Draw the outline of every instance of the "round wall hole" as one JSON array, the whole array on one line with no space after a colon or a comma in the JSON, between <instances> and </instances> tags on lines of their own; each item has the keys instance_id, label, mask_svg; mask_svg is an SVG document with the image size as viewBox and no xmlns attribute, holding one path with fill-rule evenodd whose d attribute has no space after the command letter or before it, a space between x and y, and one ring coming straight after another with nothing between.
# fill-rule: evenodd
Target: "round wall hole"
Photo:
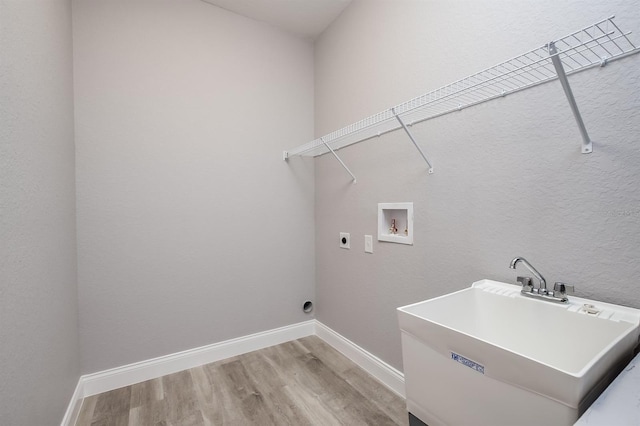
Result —
<instances>
[{"instance_id":1,"label":"round wall hole","mask_svg":"<svg viewBox=\"0 0 640 426\"><path fill-rule=\"evenodd\" d=\"M306 313L310 313L313 309L313 303L310 301L305 301L303 305L303 312Z\"/></svg>"}]
</instances>

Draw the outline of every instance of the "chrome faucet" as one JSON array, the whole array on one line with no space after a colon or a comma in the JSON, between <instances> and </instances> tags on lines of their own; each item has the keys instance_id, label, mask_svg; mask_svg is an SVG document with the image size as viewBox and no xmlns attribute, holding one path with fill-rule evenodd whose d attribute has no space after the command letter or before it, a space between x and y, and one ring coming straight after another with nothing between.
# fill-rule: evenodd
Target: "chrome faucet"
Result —
<instances>
[{"instance_id":1,"label":"chrome faucet","mask_svg":"<svg viewBox=\"0 0 640 426\"><path fill-rule=\"evenodd\" d=\"M525 259L522 257L515 257L511 262L509 267L515 270L518 263L521 263L530 270L533 275L538 279L539 283L539 289L546 289L546 281L542 275Z\"/></svg>"},{"instance_id":2,"label":"chrome faucet","mask_svg":"<svg viewBox=\"0 0 640 426\"><path fill-rule=\"evenodd\" d=\"M574 293L574 287L560 282L556 282L553 290L548 290L546 287L546 281L542 275L525 259L521 257L516 257L511 262L509 267L515 270L518 263L522 263L536 277L539 282L539 287L535 288L532 284L532 279L529 277L518 276L517 280L522 286L521 294L528 297L539 298L548 301L558 303L567 303L568 299L566 293Z\"/></svg>"}]
</instances>

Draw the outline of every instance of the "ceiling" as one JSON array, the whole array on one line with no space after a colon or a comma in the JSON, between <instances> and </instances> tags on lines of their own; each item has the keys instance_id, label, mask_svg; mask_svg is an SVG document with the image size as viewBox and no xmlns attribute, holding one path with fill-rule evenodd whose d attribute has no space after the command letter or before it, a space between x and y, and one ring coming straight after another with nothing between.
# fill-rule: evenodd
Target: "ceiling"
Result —
<instances>
[{"instance_id":1,"label":"ceiling","mask_svg":"<svg viewBox=\"0 0 640 426\"><path fill-rule=\"evenodd\" d=\"M334 21L352 0L201 0L222 8L250 18L264 22L303 38L314 40Z\"/></svg>"}]
</instances>

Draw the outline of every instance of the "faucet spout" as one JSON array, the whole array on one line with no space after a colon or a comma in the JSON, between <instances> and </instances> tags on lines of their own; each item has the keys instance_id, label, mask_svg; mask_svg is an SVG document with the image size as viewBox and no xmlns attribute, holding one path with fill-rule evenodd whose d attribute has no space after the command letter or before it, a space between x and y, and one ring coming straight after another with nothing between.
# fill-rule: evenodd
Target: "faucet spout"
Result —
<instances>
[{"instance_id":1,"label":"faucet spout","mask_svg":"<svg viewBox=\"0 0 640 426\"><path fill-rule=\"evenodd\" d=\"M516 269L518 263L522 263L539 281L539 288L546 289L546 281L542 275L525 259L522 257L515 257L511 262L509 267L512 269Z\"/></svg>"}]
</instances>

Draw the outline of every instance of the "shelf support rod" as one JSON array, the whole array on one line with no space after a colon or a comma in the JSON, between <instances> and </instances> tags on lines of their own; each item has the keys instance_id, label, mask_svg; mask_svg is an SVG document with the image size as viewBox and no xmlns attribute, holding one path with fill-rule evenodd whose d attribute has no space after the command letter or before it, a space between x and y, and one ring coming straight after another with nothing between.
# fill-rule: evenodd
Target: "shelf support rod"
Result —
<instances>
[{"instance_id":1,"label":"shelf support rod","mask_svg":"<svg viewBox=\"0 0 640 426\"><path fill-rule=\"evenodd\" d=\"M324 139L323 137L320 137L320 140L325 146L335 157L342 166L351 176L354 184L357 183L356 177L355 176L335 152Z\"/></svg>"},{"instance_id":2,"label":"shelf support rod","mask_svg":"<svg viewBox=\"0 0 640 426\"><path fill-rule=\"evenodd\" d=\"M582 145L582 153L587 154L593 152L592 141L588 134L577 105L570 86L561 60L554 42L550 42L548 45L548 50L553 64L570 106L576 121L583 140Z\"/></svg>"},{"instance_id":3,"label":"shelf support rod","mask_svg":"<svg viewBox=\"0 0 640 426\"><path fill-rule=\"evenodd\" d=\"M417 143L412 134L401 118L397 113L394 106L391 110L393 114L404 130L429 167L428 171L429 175L433 173L433 168L431 164L422 150Z\"/></svg>"}]
</instances>

